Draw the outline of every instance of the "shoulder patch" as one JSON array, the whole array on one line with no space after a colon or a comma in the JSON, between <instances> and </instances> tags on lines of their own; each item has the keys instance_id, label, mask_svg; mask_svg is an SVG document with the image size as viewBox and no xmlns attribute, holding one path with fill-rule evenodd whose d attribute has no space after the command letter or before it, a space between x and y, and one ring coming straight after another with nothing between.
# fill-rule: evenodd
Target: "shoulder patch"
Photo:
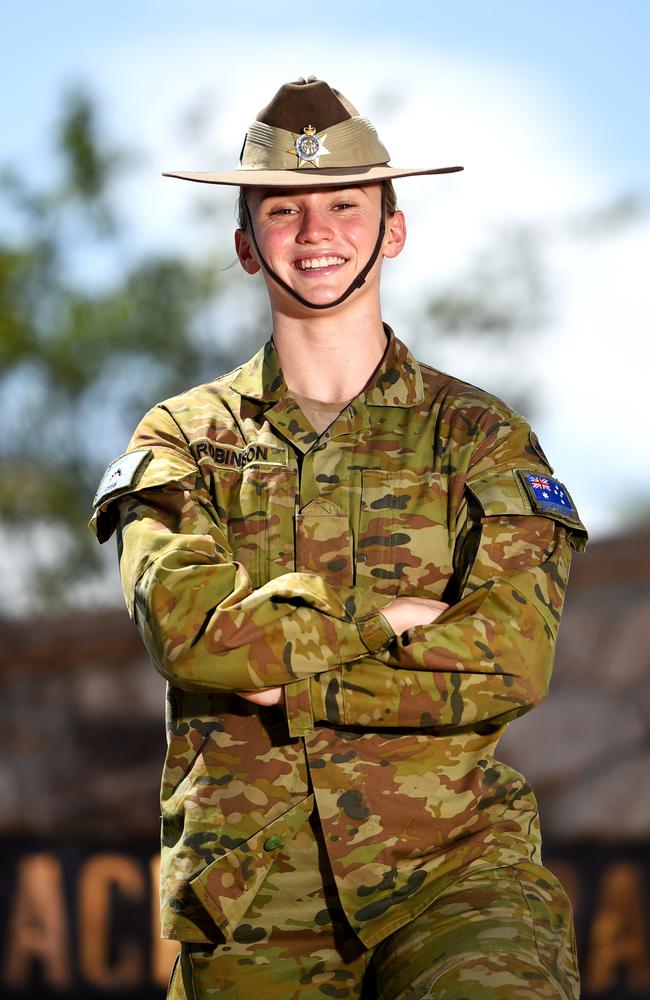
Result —
<instances>
[{"instance_id":1,"label":"shoulder patch","mask_svg":"<svg viewBox=\"0 0 650 1000\"><path fill-rule=\"evenodd\" d=\"M93 501L93 506L96 507L112 496L127 490L137 484L153 455L152 449L138 449L125 453L110 464L103 475Z\"/></svg>"},{"instance_id":2,"label":"shoulder patch","mask_svg":"<svg viewBox=\"0 0 650 1000\"><path fill-rule=\"evenodd\" d=\"M542 514L559 515L577 525L581 524L577 510L566 487L559 481L547 475L536 472L521 470L516 471L534 511Z\"/></svg>"}]
</instances>

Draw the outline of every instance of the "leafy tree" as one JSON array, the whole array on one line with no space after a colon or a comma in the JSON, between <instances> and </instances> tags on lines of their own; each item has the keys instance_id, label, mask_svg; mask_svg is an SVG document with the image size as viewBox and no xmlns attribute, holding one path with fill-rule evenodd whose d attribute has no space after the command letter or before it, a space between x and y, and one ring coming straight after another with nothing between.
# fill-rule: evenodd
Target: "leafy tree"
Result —
<instances>
[{"instance_id":1,"label":"leafy tree","mask_svg":"<svg viewBox=\"0 0 650 1000\"><path fill-rule=\"evenodd\" d=\"M226 276L216 252L198 262L170 253L142 253L134 260L124 251L123 224L114 207L114 189L131 157L107 147L100 134L96 108L86 93L78 91L68 95L55 135L54 158L60 171L46 190L36 189L7 168L0 176L0 320L0 419L3 431L0 443L0 520L23 544L26 558L30 556L36 530L43 527L59 554L34 569L32 607L61 607L102 569L99 548L87 529L90 501L105 464L125 443L137 419L155 402L233 367L252 348L250 331L241 330L236 354L204 335L213 309L225 290ZM95 253L99 263L86 269L74 265Z\"/></svg>"},{"instance_id":2,"label":"leafy tree","mask_svg":"<svg viewBox=\"0 0 650 1000\"><path fill-rule=\"evenodd\" d=\"M228 270L214 249L197 260L174 252L131 252L125 224L116 208L118 182L127 168L133 169L134 153L110 148L102 136L96 106L84 91L69 93L54 135L52 162L56 169L44 190L6 168L0 176L0 527L29 568L29 610L56 609L98 596L92 585L108 574L115 581L114 552L102 554L87 528L90 501L105 465L124 446L137 419L155 402L227 370L250 355L257 345L260 311L254 308L243 323L228 297ZM428 298L413 347L423 358L432 339L436 345L435 363L457 370L459 354L490 363L488 376L476 379L530 416L534 397L522 371L520 350L511 350L514 340L539 334L549 317L549 301L544 253L552 233L523 225L500 232L456 277ZM638 219L644 208L630 195L566 223L569 238L598 239ZM216 199L207 199L199 184L190 197L190 211L216 228L219 221ZM225 315L232 348L211 334ZM41 559L35 539L46 537L46 555ZM111 574L104 573L108 554Z\"/></svg>"}]
</instances>

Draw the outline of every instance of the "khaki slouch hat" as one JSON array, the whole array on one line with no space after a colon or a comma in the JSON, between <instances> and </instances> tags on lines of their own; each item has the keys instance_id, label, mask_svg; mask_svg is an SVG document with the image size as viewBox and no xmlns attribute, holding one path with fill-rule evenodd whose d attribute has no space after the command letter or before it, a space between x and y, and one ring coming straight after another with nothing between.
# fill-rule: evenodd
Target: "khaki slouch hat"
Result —
<instances>
[{"instance_id":1,"label":"khaki slouch hat","mask_svg":"<svg viewBox=\"0 0 650 1000\"><path fill-rule=\"evenodd\" d=\"M424 168L400 168L389 166L389 155L371 122L359 114L346 98L324 81L311 77L283 85L249 128L244 140L239 165L235 170L220 172L165 171L163 175L198 182L244 187L251 186L275 187L342 186L358 185L409 176L455 172L464 169L459 166Z\"/></svg>"}]
</instances>

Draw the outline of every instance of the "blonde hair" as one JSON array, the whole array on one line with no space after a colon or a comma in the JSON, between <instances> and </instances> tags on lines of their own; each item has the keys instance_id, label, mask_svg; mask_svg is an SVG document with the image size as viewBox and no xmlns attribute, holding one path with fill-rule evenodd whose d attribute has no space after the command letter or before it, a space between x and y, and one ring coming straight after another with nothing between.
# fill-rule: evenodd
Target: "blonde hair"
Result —
<instances>
[{"instance_id":1,"label":"blonde hair","mask_svg":"<svg viewBox=\"0 0 650 1000\"><path fill-rule=\"evenodd\" d=\"M392 180L388 178L380 182L375 182L382 184L386 216L390 217L394 215L397 208L397 201L396 194ZM245 188L240 186L236 210L237 227L244 232L247 230L248 222L245 203Z\"/></svg>"}]
</instances>

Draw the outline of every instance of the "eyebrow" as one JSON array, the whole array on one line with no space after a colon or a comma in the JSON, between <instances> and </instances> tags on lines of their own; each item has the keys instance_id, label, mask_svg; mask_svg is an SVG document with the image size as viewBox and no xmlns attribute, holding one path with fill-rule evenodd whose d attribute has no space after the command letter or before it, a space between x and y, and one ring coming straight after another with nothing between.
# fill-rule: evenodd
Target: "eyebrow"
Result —
<instances>
[{"instance_id":1,"label":"eyebrow","mask_svg":"<svg viewBox=\"0 0 650 1000\"><path fill-rule=\"evenodd\" d=\"M296 195L296 192L302 193L311 193L317 191L331 191L334 195L339 195L351 192L364 192L364 186L353 186L337 188L324 187L304 188L297 189L291 188L263 189L264 191L260 198L260 204L268 199L280 197L291 197Z\"/></svg>"}]
</instances>

